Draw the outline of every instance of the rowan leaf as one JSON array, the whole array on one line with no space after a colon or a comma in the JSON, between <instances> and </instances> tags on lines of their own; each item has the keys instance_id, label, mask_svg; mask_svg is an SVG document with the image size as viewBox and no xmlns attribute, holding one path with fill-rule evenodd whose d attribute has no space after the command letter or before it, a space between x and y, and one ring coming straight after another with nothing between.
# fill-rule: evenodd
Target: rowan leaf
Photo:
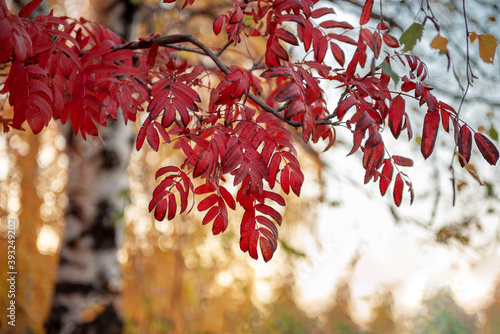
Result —
<instances>
[{"instance_id":1,"label":"rowan leaf","mask_svg":"<svg viewBox=\"0 0 500 334\"><path fill-rule=\"evenodd\" d=\"M213 183L206 183L196 187L195 192L195 194L203 194L210 193L216 190L216 188Z\"/></svg>"},{"instance_id":2,"label":"rowan leaf","mask_svg":"<svg viewBox=\"0 0 500 334\"><path fill-rule=\"evenodd\" d=\"M365 148L369 149L374 147L378 145L381 141L382 143L382 138L378 130L373 130L370 134L365 144Z\"/></svg>"},{"instance_id":3,"label":"rowan leaf","mask_svg":"<svg viewBox=\"0 0 500 334\"><path fill-rule=\"evenodd\" d=\"M472 142L472 137L471 132L467 125L465 123L460 129L458 142L459 156L459 162L462 167L463 167L469 162L471 154Z\"/></svg>"},{"instance_id":4,"label":"rowan leaf","mask_svg":"<svg viewBox=\"0 0 500 334\"><path fill-rule=\"evenodd\" d=\"M399 43L397 39L394 37L388 34L382 34L383 41L390 47L392 48L396 48L399 47Z\"/></svg>"},{"instance_id":5,"label":"rowan leaf","mask_svg":"<svg viewBox=\"0 0 500 334\"><path fill-rule=\"evenodd\" d=\"M345 62L345 55L343 49L339 47L336 43L330 42L330 48L335 59L339 64L339 65L343 67Z\"/></svg>"},{"instance_id":6,"label":"rowan leaf","mask_svg":"<svg viewBox=\"0 0 500 334\"><path fill-rule=\"evenodd\" d=\"M480 152L486 161L491 165L496 165L497 162L499 158L499 152L495 145L487 138L483 134L479 133L475 133L474 138L477 146Z\"/></svg>"},{"instance_id":7,"label":"rowan leaf","mask_svg":"<svg viewBox=\"0 0 500 334\"><path fill-rule=\"evenodd\" d=\"M221 195L224 200L229 207L234 210L236 209L236 203L233 197L225 187L221 186L220 185L219 190Z\"/></svg>"},{"instance_id":8,"label":"rowan leaf","mask_svg":"<svg viewBox=\"0 0 500 334\"><path fill-rule=\"evenodd\" d=\"M412 167L413 165L413 160L411 159L395 155L393 155L392 158L395 164L401 166Z\"/></svg>"},{"instance_id":9,"label":"rowan leaf","mask_svg":"<svg viewBox=\"0 0 500 334\"><path fill-rule=\"evenodd\" d=\"M228 220L226 216L225 216L221 213L219 213L216 217L214 222L213 224L212 231L213 235L216 235L223 232L227 229L228 224Z\"/></svg>"},{"instance_id":10,"label":"rowan leaf","mask_svg":"<svg viewBox=\"0 0 500 334\"><path fill-rule=\"evenodd\" d=\"M329 14L335 14L335 10L334 12L333 8L318 8L311 13L311 17L315 19L323 16Z\"/></svg>"},{"instance_id":11,"label":"rowan leaf","mask_svg":"<svg viewBox=\"0 0 500 334\"><path fill-rule=\"evenodd\" d=\"M290 83L289 85L279 91L273 99L277 102L285 102L292 99L296 97L300 94L300 90L296 83Z\"/></svg>"},{"instance_id":12,"label":"rowan leaf","mask_svg":"<svg viewBox=\"0 0 500 334\"><path fill-rule=\"evenodd\" d=\"M397 206L399 207L401 205L403 192L404 184L403 180L400 173L398 173L396 177L393 192L393 198L396 205Z\"/></svg>"},{"instance_id":13,"label":"rowan leaf","mask_svg":"<svg viewBox=\"0 0 500 334\"><path fill-rule=\"evenodd\" d=\"M215 204L218 202L218 198L217 194L211 194L200 202L197 207L198 211L204 211L210 208Z\"/></svg>"},{"instance_id":14,"label":"rowan leaf","mask_svg":"<svg viewBox=\"0 0 500 334\"><path fill-rule=\"evenodd\" d=\"M382 174L380 178L379 185L380 192L382 196L384 196L392 179L393 169L393 165L390 159L386 159L385 162L384 166L382 170Z\"/></svg>"},{"instance_id":15,"label":"rowan leaf","mask_svg":"<svg viewBox=\"0 0 500 334\"><path fill-rule=\"evenodd\" d=\"M375 123L375 120L365 111L356 123L356 128L355 126L354 134L357 134L364 133L369 127Z\"/></svg>"},{"instance_id":16,"label":"rowan leaf","mask_svg":"<svg viewBox=\"0 0 500 334\"><path fill-rule=\"evenodd\" d=\"M256 210L260 212L269 216L275 220L278 225L281 225L282 221L282 219L281 215L278 211L271 207L267 205L263 204L257 204L255 207Z\"/></svg>"},{"instance_id":17,"label":"rowan leaf","mask_svg":"<svg viewBox=\"0 0 500 334\"><path fill-rule=\"evenodd\" d=\"M360 25L364 25L364 24L368 23L371 17L373 4L375 2L372 0L366 0L364 5L362 11L360 18Z\"/></svg>"},{"instance_id":18,"label":"rowan leaf","mask_svg":"<svg viewBox=\"0 0 500 334\"><path fill-rule=\"evenodd\" d=\"M342 120L347 111L353 106L360 103L359 102L355 96L350 95L350 96L340 102L337 109L337 119Z\"/></svg>"},{"instance_id":19,"label":"rowan leaf","mask_svg":"<svg viewBox=\"0 0 500 334\"><path fill-rule=\"evenodd\" d=\"M397 95L392 99L389 114L389 127L393 135L397 139L401 133L403 122L403 117L405 113L405 101L401 95Z\"/></svg>"},{"instance_id":20,"label":"rowan leaf","mask_svg":"<svg viewBox=\"0 0 500 334\"><path fill-rule=\"evenodd\" d=\"M21 9L18 15L19 17L24 18L28 17L40 4L43 0L32 0Z\"/></svg>"},{"instance_id":21,"label":"rowan leaf","mask_svg":"<svg viewBox=\"0 0 500 334\"><path fill-rule=\"evenodd\" d=\"M210 209L206 214L202 221L202 225L205 225L212 221L218 214L219 216L219 208L218 206L214 206L210 208Z\"/></svg>"},{"instance_id":22,"label":"rowan leaf","mask_svg":"<svg viewBox=\"0 0 500 334\"><path fill-rule=\"evenodd\" d=\"M424 119L424 123L422 136L421 143L421 152L426 160L431 154L434 148L435 143L439 127L440 117L438 111L428 111Z\"/></svg>"},{"instance_id":23,"label":"rowan leaf","mask_svg":"<svg viewBox=\"0 0 500 334\"><path fill-rule=\"evenodd\" d=\"M260 237L259 242L261 250L261 252L265 262L268 262L272 257L276 248L272 246L272 245L271 241L266 238Z\"/></svg>"}]
</instances>

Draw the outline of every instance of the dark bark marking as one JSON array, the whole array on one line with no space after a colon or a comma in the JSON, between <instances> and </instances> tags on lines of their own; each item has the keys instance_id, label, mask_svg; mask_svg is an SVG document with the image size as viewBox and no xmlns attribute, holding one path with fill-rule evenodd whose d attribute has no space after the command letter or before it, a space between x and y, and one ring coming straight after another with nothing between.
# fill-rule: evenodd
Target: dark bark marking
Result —
<instances>
[{"instance_id":1,"label":"dark bark marking","mask_svg":"<svg viewBox=\"0 0 500 334\"><path fill-rule=\"evenodd\" d=\"M58 294L70 294L74 293L83 294L87 294L91 291L94 290L91 284L73 283L63 283L61 282L56 285L55 289L55 293Z\"/></svg>"},{"instance_id":2,"label":"dark bark marking","mask_svg":"<svg viewBox=\"0 0 500 334\"><path fill-rule=\"evenodd\" d=\"M101 163L102 168L107 170L115 168L120 165L120 159L119 159L117 154L112 150L107 149L103 149L101 152L102 160L102 165Z\"/></svg>"},{"instance_id":3,"label":"dark bark marking","mask_svg":"<svg viewBox=\"0 0 500 334\"><path fill-rule=\"evenodd\" d=\"M93 249L103 249L116 248L116 234L115 227L112 221L110 214L113 214L115 210L111 206L108 201L103 200L97 204L98 212L92 223L91 227L81 235L83 236L88 235L94 240Z\"/></svg>"},{"instance_id":4,"label":"dark bark marking","mask_svg":"<svg viewBox=\"0 0 500 334\"><path fill-rule=\"evenodd\" d=\"M66 313L67 313L68 308L64 306L60 305L56 306L53 306L51 310L50 316L44 324L45 329L47 334L53 334L60 333L61 331L61 317Z\"/></svg>"},{"instance_id":5,"label":"dark bark marking","mask_svg":"<svg viewBox=\"0 0 500 334\"><path fill-rule=\"evenodd\" d=\"M123 320L117 311L113 308L112 304L106 307L105 311L98 316L96 318L93 322L87 323L77 327L73 333L96 333L117 334L122 333L123 329Z\"/></svg>"}]
</instances>

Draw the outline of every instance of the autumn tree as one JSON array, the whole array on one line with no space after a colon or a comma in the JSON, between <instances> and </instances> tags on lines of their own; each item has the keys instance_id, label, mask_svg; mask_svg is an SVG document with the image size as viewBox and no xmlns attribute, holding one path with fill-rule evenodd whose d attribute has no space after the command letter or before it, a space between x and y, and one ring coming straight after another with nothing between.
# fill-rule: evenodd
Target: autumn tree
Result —
<instances>
[{"instance_id":1,"label":"autumn tree","mask_svg":"<svg viewBox=\"0 0 500 334\"><path fill-rule=\"evenodd\" d=\"M136 41L126 41L104 26L86 19L41 15L34 19L27 18L42 0L33 0L16 15L8 11L4 1L0 2L0 16L2 28L0 62L10 69L1 93L8 94L13 116L0 115L4 130L29 128L37 134L53 120L71 124L72 131L85 139L89 136L99 137L105 142L123 122L141 122L135 142L137 150L147 145L157 152L162 144L180 150L186 159L179 165L162 167L155 173L159 183L154 191L148 208L159 221L173 218L194 208L204 214L202 225L211 224L214 236L224 232L229 224L228 211L242 208L239 248L256 260L260 255L269 262L278 246L278 228L283 222L278 207L286 204L282 193L300 195L304 180L294 139L298 137L305 143L320 143L325 151L334 146L338 129L346 129L352 136L352 148L349 155L359 152L365 172L364 183L377 182L382 196L391 188L395 204L400 207L405 189L412 203L414 196L413 184L404 169L414 164L410 158L389 151L384 142L389 135L398 140L415 136L408 107L412 102L422 107L419 116L424 124L421 133L421 154L427 159L433 152L439 130L452 133L453 153L461 167L466 167L471 157L473 142L485 160L493 166L498 162L499 151L484 134L470 126L460 117L461 105L455 107L437 98L426 82L428 71L424 61L410 52L422 33L424 22L416 22L407 27L399 40L390 33L391 23L385 20L382 9L375 14L374 0L364 1L358 23L354 26L337 17L334 10L314 0L232 1L232 6L218 14L213 22L213 34L226 39L218 46L204 44L196 36L185 34L143 36ZM497 42L488 35L469 34L465 42L479 40L482 60L492 62ZM255 39L264 41L266 46L260 55L247 51L246 45ZM225 54L235 52L247 60L245 66L227 63ZM334 83L338 97L332 104L324 90L324 83ZM202 55L205 59L195 63L186 60L184 54ZM100 232L112 230L112 217L108 217L109 226L97 226ZM107 192L109 180L99 178L96 182ZM445 37L433 42L437 48L445 48ZM468 59L467 90L473 79ZM404 66L406 74L399 75L394 66ZM437 21L427 14L426 19L438 26ZM185 0L183 7L194 4L194 0ZM80 326L83 319L70 319ZM84 211L71 213L80 216L88 213ZM104 136L102 127L109 127ZM104 160L112 165L118 161Z\"/></svg>"}]
</instances>

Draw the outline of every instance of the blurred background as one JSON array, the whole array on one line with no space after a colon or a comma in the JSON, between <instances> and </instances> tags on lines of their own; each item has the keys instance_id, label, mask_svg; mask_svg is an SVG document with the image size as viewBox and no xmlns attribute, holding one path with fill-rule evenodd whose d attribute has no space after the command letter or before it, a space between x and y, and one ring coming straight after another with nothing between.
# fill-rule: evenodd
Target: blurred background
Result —
<instances>
[{"instance_id":1,"label":"blurred background","mask_svg":"<svg viewBox=\"0 0 500 334\"><path fill-rule=\"evenodd\" d=\"M416 141L392 143L391 152L412 158L416 165L406 171L412 179L416 193L415 203L410 207L407 197L399 209L394 206L390 192L382 199L377 184L364 185L360 156L346 157L351 145L349 134L339 131L337 143L330 151L320 154L322 147L297 144L306 180L301 197L287 196L278 250L271 262L254 261L240 251L238 244L240 212L232 213L229 230L214 238L209 226L201 226L202 215L194 211L170 221L157 222L146 208L155 185L154 173L160 166L181 164L181 156L165 144L157 154L146 147L139 152L133 151L124 177L130 186L120 194L127 204L122 216L124 235L117 257L122 269L122 312L126 333L500 333L500 168L487 165L475 149L468 171L455 166L457 191L455 207L448 168L453 152L453 136L439 135L435 153L425 162ZM16 242L17 276L17 333L44 333L43 324L50 312L64 227L64 213L69 201L67 193L68 167L67 141L59 124L53 123L38 135L16 131L0 135L0 249L7 249L7 218L15 218L19 223ZM56 15L83 16L106 24L129 39L156 34L191 33L210 46L220 47L226 43L225 36L215 37L209 34L214 18L231 6L231 2L199 0L181 12L183 2L166 5L144 0L56 1L44 1L45 11L53 8ZM384 1L384 18L393 26L392 34L398 37L415 19L421 22L430 9L441 25L441 33L449 39L449 58L429 46L437 32L432 25L426 25L424 36L415 49L429 67L429 83L438 97L457 107L465 84L466 52L462 2L452 0L412 2ZM498 50L493 64L484 64L479 58L477 45L472 44L470 54L476 79L460 114L473 128L490 136L497 146L500 126L500 72ZM470 31L493 34L500 39L499 10L495 0L467 1ZM364 1L333 1L320 2L333 7L340 19L356 24ZM224 53L224 62L241 63L240 49ZM333 87L325 87L333 110L340 93ZM0 308L7 308L7 285L1 284ZM424 112L414 105L414 129L421 129L418 119ZM256 55L265 43L256 41L246 47ZM179 55L195 63L207 60L180 51ZM100 309L96 307L85 314L90 320L99 316ZM21 1L8 3L13 12L19 10ZM131 10L126 22L116 18ZM6 257L1 256L0 267L7 268ZM374 27L380 11L374 10ZM6 109L9 103L3 96L1 102Z\"/></svg>"}]
</instances>

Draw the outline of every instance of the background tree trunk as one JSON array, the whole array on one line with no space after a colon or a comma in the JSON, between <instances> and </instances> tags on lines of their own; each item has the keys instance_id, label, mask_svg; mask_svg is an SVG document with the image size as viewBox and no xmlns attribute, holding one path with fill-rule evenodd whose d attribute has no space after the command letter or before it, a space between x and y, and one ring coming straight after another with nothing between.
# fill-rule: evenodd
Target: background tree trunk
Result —
<instances>
[{"instance_id":1,"label":"background tree trunk","mask_svg":"<svg viewBox=\"0 0 500 334\"><path fill-rule=\"evenodd\" d=\"M65 228L60 253L60 262L56 279L51 311L45 326L48 333L121 333L123 329L123 322L120 305L120 294L122 287L121 270L117 255L122 237L123 214L126 202L128 184L126 171L134 138L133 130L123 124L123 119L108 123L108 127L101 134L103 141L91 138L83 140L80 135L75 136L69 127L65 128L66 150L69 160L67 193L69 203L65 215ZM133 19L138 7L128 0L108 1L96 1L94 8L98 22L104 24L126 39L131 39L133 27Z\"/></svg>"}]
</instances>

